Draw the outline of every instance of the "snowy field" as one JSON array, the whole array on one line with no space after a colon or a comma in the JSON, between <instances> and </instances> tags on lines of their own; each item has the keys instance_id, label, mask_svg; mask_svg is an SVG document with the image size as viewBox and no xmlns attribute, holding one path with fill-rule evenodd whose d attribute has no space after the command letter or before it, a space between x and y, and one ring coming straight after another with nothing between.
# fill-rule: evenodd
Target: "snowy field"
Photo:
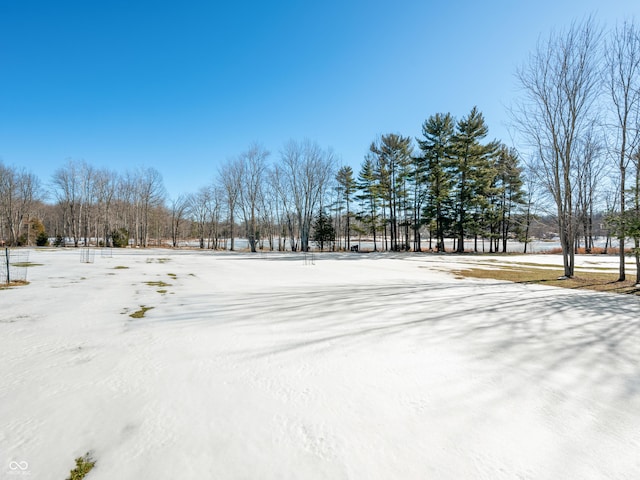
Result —
<instances>
[{"instance_id":1,"label":"snowy field","mask_svg":"<svg viewBox=\"0 0 640 480\"><path fill-rule=\"evenodd\" d=\"M240 254L160 250L114 250L112 258L95 257L95 263L81 263L78 249L31 250L28 274L29 285L0 291L0 478L65 479L75 458L90 450L98 463L88 480L197 479L640 479L640 298L485 280L456 278L449 270L489 258L430 255L317 254L305 262L301 254ZM532 262L561 264L561 256L496 257L498 262ZM615 269L616 257L579 257L580 265L599 267L603 261ZM152 308L141 318L129 317L143 306Z\"/></svg>"}]
</instances>

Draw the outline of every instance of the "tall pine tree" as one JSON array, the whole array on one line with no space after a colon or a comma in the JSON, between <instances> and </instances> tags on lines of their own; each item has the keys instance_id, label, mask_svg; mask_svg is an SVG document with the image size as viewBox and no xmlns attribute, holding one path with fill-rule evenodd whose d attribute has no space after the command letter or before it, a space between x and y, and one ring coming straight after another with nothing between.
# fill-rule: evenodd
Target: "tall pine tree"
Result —
<instances>
[{"instance_id":1,"label":"tall pine tree","mask_svg":"<svg viewBox=\"0 0 640 480\"><path fill-rule=\"evenodd\" d=\"M336 180L340 188L341 195L346 205L346 222L344 234L346 241L345 246L348 251L350 248L350 244L351 226L350 222L351 218L351 211L350 206L356 187L355 180L353 174L353 169L349 166L343 166L338 171L336 175Z\"/></svg>"},{"instance_id":2,"label":"tall pine tree","mask_svg":"<svg viewBox=\"0 0 640 480\"><path fill-rule=\"evenodd\" d=\"M499 145L496 141L485 144L480 142L489 132L482 113L478 111L477 107L473 107L469 115L458 121L456 131L452 139L452 155L453 189L456 195L455 204L455 230L457 238L457 252L464 252L464 244L466 229L474 230L477 226L477 217L471 214L484 211L489 186L493 180L492 171L492 158Z\"/></svg>"},{"instance_id":3,"label":"tall pine tree","mask_svg":"<svg viewBox=\"0 0 640 480\"><path fill-rule=\"evenodd\" d=\"M405 190L404 175L407 171L405 167L411 160L411 138L395 134L382 135L378 142L373 142L370 147L370 151L376 156L376 172L380 183L382 198L386 201L389 214L388 219L391 249L395 251L400 250L399 235L399 214L405 215L401 211Z\"/></svg>"},{"instance_id":4,"label":"tall pine tree","mask_svg":"<svg viewBox=\"0 0 640 480\"><path fill-rule=\"evenodd\" d=\"M444 238L446 229L451 220L450 214L451 210L450 192L452 187L451 162L452 139L454 131L454 121L451 115L438 113L429 117L423 124L422 129L424 139L418 139L418 144L423 153L425 174L428 183L427 202L424 215L435 222L436 251L445 252Z\"/></svg>"},{"instance_id":5,"label":"tall pine tree","mask_svg":"<svg viewBox=\"0 0 640 480\"><path fill-rule=\"evenodd\" d=\"M377 241L379 197L379 187L377 181L374 156L370 153L365 158L360 170L356 184L358 189L361 193L357 195L357 199L363 203L364 209L360 216L361 221L367 227L367 231L373 236L374 251L377 251Z\"/></svg>"}]
</instances>

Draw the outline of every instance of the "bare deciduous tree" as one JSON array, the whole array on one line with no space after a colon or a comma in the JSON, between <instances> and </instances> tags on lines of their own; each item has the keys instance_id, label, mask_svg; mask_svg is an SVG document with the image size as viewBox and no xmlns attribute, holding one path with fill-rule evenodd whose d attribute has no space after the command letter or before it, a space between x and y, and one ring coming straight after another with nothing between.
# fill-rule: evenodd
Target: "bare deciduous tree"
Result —
<instances>
[{"instance_id":1,"label":"bare deciduous tree","mask_svg":"<svg viewBox=\"0 0 640 480\"><path fill-rule=\"evenodd\" d=\"M96 172L95 168L83 161L79 165L80 181L81 187L80 218L80 231L85 247L89 244L91 233L91 225L93 222L93 211L96 205L95 190L95 180L94 176Z\"/></svg>"},{"instance_id":2,"label":"bare deciduous tree","mask_svg":"<svg viewBox=\"0 0 640 480\"><path fill-rule=\"evenodd\" d=\"M635 155L632 157L635 173L634 177L633 198L633 208L629 220L629 235L634 239L634 252L636 267L636 284L640 286L640 152L636 151Z\"/></svg>"},{"instance_id":3,"label":"bare deciduous tree","mask_svg":"<svg viewBox=\"0 0 640 480\"><path fill-rule=\"evenodd\" d=\"M619 281L625 280L625 242L626 230L625 225L626 217L625 213L626 182L627 170L629 162L637 150L639 140L638 129L640 118L640 33L634 22L623 24L615 29L607 40L605 50L605 77L612 103L615 135L614 144L614 154L617 159L620 178L620 208L619 217L620 225L618 237L620 250L619 273Z\"/></svg>"},{"instance_id":4,"label":"bare deciduous tree","mask_svg":"<svg viewBox=\"0 0 640 480\"><path fill-rule=\"evenodd\" d=\"M564 275L568 277L574 276L574 247L576 231L575 202L576 173L579 169L578 144L592 128L594 103L599 93L598 56L600 33L591 18L580 24L574 23L565 33L552 33L547 43L539 43L536 50L530 57L526 65L517 72L518 81L524 92L524 98L513 112L517 128L535 151L533 158L539 160L536 171L555 203L560 239L563 253Z\"/></svg>"},{"instance_id":5,"label":"bare deciduous tree","mask_svg":"<svg viewBox=\"0 0 640 480\"><path fill-rule=\"evenodd\" d=\"M162 205L164 201L165 191L161 175L155 168L146 168L137 170L135 177L135 194L136 216L136 245L143 247L148 246L149 236L149 225L151 218L151 214L153 209Z\"/></svg>"},{"instance_id":6,"label":"bare deciduous tree","mask_svg":"<svg viewBox=\"0 0 640 480\"><path fill-rule=\"evenodd\" d=\"M242 153L236 161L236 171L237 177L242 180L238 182L239 202L245 228L245 232L251 252L256 252L256 242L259 237L258 230L259 209L262 202L263 190L267 167L266 160L269 156L269 152L259 145L254 143L247 151Z\"/></svg>"},{"instance_id":7,"label":"bare deciduous tree","mask_svg":"<svg viewBox=\"0 0 640 480\"><path fill-rule=\"evenodd\" d=\"M283 224L284 211L280 204L278 192L277 179L273 169L269 168L267 171L264 187L264 193L262 197L261 219L266 227L270 250L274 250L276 236L278 241L278 251L282 251L285 249L286 233L282 228Z\"/></svg>"},{"instance_id":8,"label":"bare deciduous tree","mask_svg":"<svg viewBox=\"0 0 640 480\"><path fill-rule=\"evenodd\" d=\"M213 188L206 186L199 189L197 193L192 195L188 198L189 206L189 210L192 216L192 220L195 224L199 241L199 245L201 249L205 249L205 238L207 230L206 228L207 222L210 217L211 204L213 193Z\"/></svg>"},{"instance_id":9,"label":"bare deciduous tree","mask_svg":"<svg viewBox=\"0 0 640 480\"><path fill-rule=\"evenodd\" d=\"M602 144L601 139L591 133L587 133L581 142L577 146L577 150L580 160L580 168L576 173L576 178L577 202L576 209L577 219L582 231L586 253L590 253L593 246L593 228L594 208L599 188L605 167ZM577 231L577 246L580 242L580 237Z\"/></svg>"},{"instance_id":10,"label":"bare deciduous tree","mask_svg":"<svg viewBox=\"0 0 640 480\"><path fill-rule=\"evenodd\" d=\"M218 171L218 176L221 190L224 192L225 202L225 207L227 215L229 227L230 245L231 252L235 249L235 215L240 193L240 173L239 168L235 161L231 160L221 166Z\"/></svg>"},{"instance_id":11,"label":"bare deciduous tree","mask_svg":"<svg viewBox=\"0 0 640 480\"><path fill-rule=\"evenodd\" d=\"M299 234L297 227L296 217L297 217L293 196L290 190L292 182L287 180L287 175L285 165L275 164L272 169L269 176L270 183L277 197L276 205L278 205L278 210L280 219L279 222L282 226L280 237L285 239L288 234L291 251L297 251ZM279 245L283 251L285 249L286 239Z\"/></svg>"},{"instance_id":12,"label":"bare deciduous tree","mask_svg":"<svg viewBox=\"0 0 640 480\"><path fill-rule=\"evenodd\" d=\"M109 245L109 239L111 234L112 216L112 209L115 198L118 181L118 177L115 173L105 169L100 169L95 172L94 177L94 188L96 203L97 217L96 222L100 226L96 228L96 236L101 236L105 246Z\"/></svg>"},{"instance_id":13,"label":"bare deciduous tree","mask_svg":"<svg viewBox=\"0 0 640 480\"><path fill-rule=\"evenodd\" d=\"M178 241L181 230L180 227L185 218L187 212L189 208L189 197L182 194L172 200L170 209L171 215L171 227L172 245L174 248L178 246Z\"/></svg>"},{"instance_id":14,"label":"bare deciduous tree","mask_svg":"<svg viewBox=\"0 0 640 480\"><path fill-rule=\"evenodd\" d=\"M81 231L82 207L82 171L84 162L72 160L68 160L65 166L58 169L54 172L52 179L52 184L54 188L54 192L63 213L63 236L72 238L75 248L79 243Z\"/></svg>"},{"instance_id":15,"label":"bare deciduous tree","mask_svg":"<svg viewBox=\"0 0 640 480\"><path fill-rule=\"evenodd\" d=\"M35 204L39 200L40 194L40 184L38 178L32 173L14 168L5 166L0 161L0 228L4 225L8 234L8 245L14 245L18 244L21 233L21 226L24 220L27 220ZM4 235L0 229L0 239L4 239Z\"/></svg>"},{"instance_id":16,"label":"bare deciduous tree","mask_svg":"<svg viewBox=\"0 0 640 480\"><path fill-rule=\"evenodd\" d=\"M286 144L281 153L281 170L282 192L288 195L295 211L295 217L300 235L300 247L302 251L308 252L311 227L314 215L322 201L330 182L334 177L335 160L333 152L322 150L317 144L307 140L300 143L292 140Z\"/></svg>"}]
</instances>

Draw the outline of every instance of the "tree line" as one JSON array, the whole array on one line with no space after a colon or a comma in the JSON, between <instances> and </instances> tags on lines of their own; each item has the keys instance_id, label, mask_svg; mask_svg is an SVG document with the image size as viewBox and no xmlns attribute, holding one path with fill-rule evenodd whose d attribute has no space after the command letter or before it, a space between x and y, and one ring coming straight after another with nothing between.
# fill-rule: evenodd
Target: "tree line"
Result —
<instances>
[{"instance_id":1,"label":"tree line","mask_svg":"<svg viewBox=\"0 0 640 480\"><path fill-rule=\"evenodd\" d=\"M259 249L307 251L314 241L332 249L349 249L354 238L371 238L375 250L421 250L425 248L444 251L444 237L456 235L458 251L463 251L465 237L489 239L488 251L506 251L506 241L513 232L524 199L522 173L516 152L495 141L483 143L487 128L482 114L475 108L457 123L450 114L437 114L424 121L423 134L415 146L412 138L393 133L382 135L373 141L357 175L350 166L339 166L335 153L311 141L288 141L275 157L258 143L220 165L212 182L195 192L168 200L159 171L152 168L142 168L120 174L106 169L97 169L84 161L71 160L53 173L47 193L35 175L1 164L0 205L3 216L2 237L11 245L33 242L36 236L35 225L60 242L69 240L75 247L93 241L106 245L128 244L144 247L169 239L174 247L186 238L197 238L200 248L227 248L234 251L236 237L246 238L250 251ZM318 220L329 221L331 229L318 228ZM423 245L423 233L428 231L428 244ZM51 201L44 203L45 193Z\"/></svg>"}]
</instances>

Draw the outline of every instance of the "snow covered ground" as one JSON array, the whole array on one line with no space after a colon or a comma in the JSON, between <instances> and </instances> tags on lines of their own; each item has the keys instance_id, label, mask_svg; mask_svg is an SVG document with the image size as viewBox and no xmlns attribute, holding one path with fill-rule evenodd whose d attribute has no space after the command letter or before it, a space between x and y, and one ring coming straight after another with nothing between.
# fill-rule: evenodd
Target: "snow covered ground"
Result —
<instances>
[{"instance_id":1,"label":"snow covered ground","mask_svg":"<svg viewBox=\"0 0 640 480\"><path fill-rule=\"evenodd\" d=\"M458 279L447 270L488 258L433 255L354 254L317 254L305 262L301 254L243 254L158 250L115 250L112 258L95 257L95 263L81 263L78 249L32 250L29 285L0 291L0 478L64 479L77 457L91 450L98 464L87 479L556 479L640 479L640 298L476 279ZM522 261L561 264L561 256L496 257L498 263ZM615 257L580 257L578 264L615 266ZM128 316L142 306L151 307L141 319Z\"/></svg>"}]
</instances>

